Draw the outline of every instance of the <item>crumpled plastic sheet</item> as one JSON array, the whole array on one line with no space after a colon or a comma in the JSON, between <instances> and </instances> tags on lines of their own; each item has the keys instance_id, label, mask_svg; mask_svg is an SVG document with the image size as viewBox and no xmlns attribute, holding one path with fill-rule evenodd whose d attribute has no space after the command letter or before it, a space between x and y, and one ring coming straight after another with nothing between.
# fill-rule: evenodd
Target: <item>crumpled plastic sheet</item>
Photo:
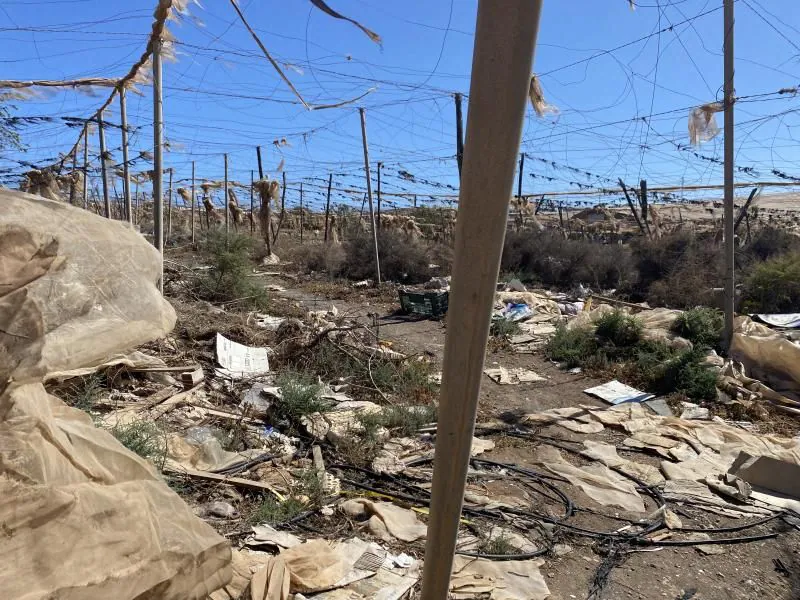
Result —
<instances>
[{"instance_id":1,"label":"crumpled plastic sheet","mask_svg":"<svg viewBox=\"0 0 800 600\"><path fill-rule=\"evenodd\" d=\"M42 382L48 373L96 366L145 342L165 335L173 327L176 314L154 286L159 269L159 255L142 237L127 226L64 204L21 193L2 190L0 196L0 365L0 517L5 533L0 549L0 587L7 598L79 598L89 600L158 598L168 600L202 599L231 580L229 543L193 514L179 496L169 489L151 464L123 447L110 433L96 428L88 415L47 394Z\"/></svg>"}]
</instances>

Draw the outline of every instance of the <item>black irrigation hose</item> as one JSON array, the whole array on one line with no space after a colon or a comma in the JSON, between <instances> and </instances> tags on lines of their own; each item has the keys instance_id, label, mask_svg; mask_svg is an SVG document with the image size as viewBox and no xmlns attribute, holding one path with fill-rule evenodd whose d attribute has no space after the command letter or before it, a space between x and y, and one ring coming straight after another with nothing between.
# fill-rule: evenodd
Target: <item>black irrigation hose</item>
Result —
<instances>
[{"instance_id":1,"label":"black irrigation hose","mask_svg":"<svg viewBox=\"0 0 800 600\"><path fill-rule=\"evenodd\" d=\"M632 538L632 542L636 544L648 546L692 546L712 544L715 545L726 545L740 543L746 543L776 538L779 534L777 531L772 533L762 534L751 536L745 536L730 538L723 538L704 540L666 540L658 541L646 538Z\"/></svg>"},{"instance_id":2,"label":"black irrigation hose","mask_svg":"<svg viewBox=\"0 0 800 600\"><path fill-rule=\"evenodd\" d=\"M236 463L222 468L211 470L210 473L227 475L231 475L243 472L257 465L277 457L274 455L268 454L264 454L249 460Z\"/></svg>"}]
</instances>

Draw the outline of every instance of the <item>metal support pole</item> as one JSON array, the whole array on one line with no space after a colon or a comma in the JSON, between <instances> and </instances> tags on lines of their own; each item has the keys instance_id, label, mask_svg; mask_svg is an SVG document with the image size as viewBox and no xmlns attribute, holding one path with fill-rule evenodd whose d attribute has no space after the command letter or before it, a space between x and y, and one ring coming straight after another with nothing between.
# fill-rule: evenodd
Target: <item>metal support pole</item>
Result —
<instances>
[{"instance_id":1,"label":"metal support pole","mask_svg":"<svg viewBox=\"0 0 800 600\"><path fill-rule=\"evenodd\" d=\"M429 520L421 596L421 600L443 600L447 598L466 480L491 314L514 180L516 155L519 150L542 0L479 0L470 92L470 116L468 120L462 181L460 188L454 262L445 348Z\"/></svg>"},{"instance_id":2,"label":"metal support pole","mask_svg":"<svg viewBox=\"0 0 800 600\"><path fill-rule=\"evenodd\" d=\"M89 142L88 127L88 123L84 129L84 154L83 177L83 188L82 192L83 200L83 208L88 210L88 180L89 176L88 169L88 146Z\"/></svg>"},{"instance_id":3,"label":"metal support pole","mask_svg":"<svg viewBox=\"0 0 800 600\"><path fill-rule=\"evenodd\" d=\"M522 187L524 168L524 164L525 154L520 152L519 164L518 183L518 190L517 197L520 202L522 198Z\"/></svg>"},{"instance_id":4,"label":"metal support pole","mask_svg":"<svg viewBox=\"0 0 800 600\"><path fill-rule=\"evenodd\" d=\"M228 202L229 204L228 193L228 156L226 152L224 155L224 205L225 223L225 227L226 245L229 234L230 223L229 214L229 209Z\"/></svg>"},{"instance_id":5,"label":"metal support pole","mask_svg":"<svg viewBox=\"0 0 800 600\"><path fill-rule=\"evenodd\" d=\"M362 136L364 159L367 190L367 196L369 207L370 218L376 263L377 285L381 284L380 262L376 227L373 206L371 180L369 161L365 114L364 108L359 108Z\"/></svg>"},{"instance_id":6,"label":"metal support pole","mask_svg":"<svg viewBox=\"0 0 800 600\"><path fill-rule=\"evenodd\" d=\"M456 123L456 135L457 161L459 176L460 177L462 172L463 156L464 152L463 135L462 99L462 95L456 92L455 97Z\"/></svg>"},{"instance_id":7,"label":"metal support pole","mask_svg":"<svg viewBox=\"0 0 800 600\"><path fill-rule=\"evenodd\" d=\"M169 168L169 178L167 200L167 243L171 239L172 225L173 199L173 168Z\"/></svg>"},{"instance_id":8,"label":"metal support pole","mask_svg":"<svg viewBox=\"0 0 800 600\"><path fill-rule=\"evenodd\" d=\"M731 342L734 324L735 290L734 257L734 106L735 98L734 75L734 0L724 0L724 247L725 269L724 306L724 330L723 345L727 348Z\"/></svg>"},{"instance_id":9,"label":"metal support pole","mask_svg":"<svg viewBox=\"0 0 800 600\"><path fill-rule=\"evenodd\" d=\"M377 166L377 220L376 225L379 230L381 229L381 173L382 163L378 161Z\"/></svg>"},{"instance_id":10,"label":"metal support pole","mask_svg":"<svg viewBox=\"0 0 800 600\"><path fill-rule=\"evenodd\" d=\"M194 244L195 242L195 208L196 204L195 189L195 161L192 161L192 172L191 195L191 243Z\"/></svg>"},{"instance_id":11,"label":"metal support pole","mask_svg":"<svg viewBox=\"0 0 800 600\"><path fill-rule=\"evenodd\" d=\"M107 177L106 161L105 158L106 151L102 111L100 111L97 116L98 122L98 127L100 151L101 173L103 198L106 218L111 218L111 209L110 200Z\"/></svg>"},{"instance_id":12,"label":"metal support pole","mask_svg":"<svg viewBox=\"0 0 800 600\"><path fill-rule=\"evenodd\" d=\"M163 195L162 188L163 166L163 128L162 115L163 111L162 88L161 39L155 39L153 46L152 62L153 80L154 120L154 162L153 185L154 235L154 244L161 254L161 268L158 283L159 289L163 294L163 249L164 245L163 228Z\"/></svg>"},{"instance_id":13,"label":"metal support pole","mask_svg":"<svg viewBox=\"0 0 800 600\"><path fill-rule=\"evenodd\" d=\"M300 227L300 243L303 244L304 228L304 223L303 200L303 184L301 181L300 186L300 217L299 221Z\"/></svg>"},{"instance_id":14,"label":"metal support pole","mask_svg":"<svg viewBox=\"0 0 800 600\"><path fill-rule=\"evenodd\" d=\"M125 205L125 215L129 223L133 224L133 215L130 186L129 165L128 131L127 122L126 99L126 91L124 85L119 89L120 99L120 110L122 134L123 176L123 193Z\"/></svg>"},{"instance_id":15,"label":"metal support pole","mask_svg":"<svg viewBox=\"0 0 800 600\"><path fill-rule=\"evenodd\" d=\"M326 205L325 214L325 219L324 242L328 243L329 238L329 222L330 204L332 181L332 174L333 173L329 174L329 179L327 191Z\"/></svg>"},{"instance_id":16,"label":"metal support pole","mask_svg":"<svg viewBox=\"0 0 800 600\"><path fill-rule=\"evenodd\" d=\"M272 256L271 225L271 200L268 196L266 199L266 206L264 206L264 199L260 199L260 212L263 211L265 216L263 223L266 231L262 232L262 236L264 237L268 256ZM261 147L257 145L257 159L259 175L259 180L264 180L264 175L262 159Z\"/></svg>"},{"instance_id":17,"label":"metal support pole","mask_svg":"<svg viewBox=\"0 0 800 600\"><path fill-rule=\"evenodd\" d=\"M250 199L250 232L252 237L254 234L255 223L254 204L254 172L251 168L251 176Z\"/></svg>"}]
</instances>

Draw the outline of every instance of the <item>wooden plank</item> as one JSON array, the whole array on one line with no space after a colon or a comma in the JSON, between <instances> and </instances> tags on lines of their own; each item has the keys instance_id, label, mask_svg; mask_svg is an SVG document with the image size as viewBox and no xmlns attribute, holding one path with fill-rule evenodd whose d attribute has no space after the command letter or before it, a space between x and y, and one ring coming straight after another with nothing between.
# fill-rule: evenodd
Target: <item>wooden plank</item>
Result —
<instances>
[{"instance_id":1,"label":"wooden plank","mask_svg":"<svg viewBox=\"0 0 800 600\"><path fill-rule=\"evenodd\" d=\"M281 494L271 486L262 482L235 477L228 476L207 472L188 469L165 466L163 470L167 473L178 475L183 475L195 479L223 484L231 485L245 489L261 492L268 492L276 496L277 498L282 499L283 495Z\"/></svg>"},{"instance_id":2,"label":"wooden plank","mask_svg":"<svg viewBox=\"0 0 800 600\"><path fill-rule=\"evenodd\" d=\"M454 263L445 349L429 523L423 574L422 600L443 600L447 598L464 492L491 316L516 165L532 70L532 62L542 0L479 0L464 161L460 188Z\"/></svg>"}]
</instances>

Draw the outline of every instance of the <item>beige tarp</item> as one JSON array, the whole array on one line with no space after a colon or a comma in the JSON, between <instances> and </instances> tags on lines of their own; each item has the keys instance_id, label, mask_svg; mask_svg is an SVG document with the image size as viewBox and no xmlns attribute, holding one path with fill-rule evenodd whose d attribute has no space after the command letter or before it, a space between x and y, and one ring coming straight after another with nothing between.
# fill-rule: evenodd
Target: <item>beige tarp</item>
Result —
<instances>
[{"instance_id":1,"label":"beige tarp","mask_svg":"<svg viewBox=\"0 0 800 600\"><path fill-rule=\"evenodd\" d=\"M537 559L521 561L495 561L471 558L457 555L454 559L453 572L450 583L450 598L457 599L486 598L492 600L544 600L550 596L550 592L539 569L544 563L544 559Z\"/></svg>"},{"instance_id":2,"label":"beige tarp","mask_svg":"<svg viewBox=\"0 0 800 600\"><path fill-rule=\"evenodd\" d=\"M19 599L56 598L63 600L201 599L231 580L229 543L193 514L189 508L162 480L152 465L124 448L107 432L97 429L86 414L47 394L41 380L47 373L91 366L167 333L174 323L174 312L153 285L158 272L158 253L139 235L126 226L67 205L16 192L0 191L0 394L0 519L5 533L0 550L0 587L3 597Z\"/></svg>"},{"instance_id":3,"label":"beige tarp","mask_svg":"<svg viewBox=\"0 0 800 600\"><path fill-rule=\"evenodd\" d=\"M747 317L738 317L735 321L734 332L729 355L735 360L742 362L749 375L759 380L780 394L796 401L800 401L800 345L796 344L776 333L768 327L755 322Z\"/></svg>"}]
</instances>

